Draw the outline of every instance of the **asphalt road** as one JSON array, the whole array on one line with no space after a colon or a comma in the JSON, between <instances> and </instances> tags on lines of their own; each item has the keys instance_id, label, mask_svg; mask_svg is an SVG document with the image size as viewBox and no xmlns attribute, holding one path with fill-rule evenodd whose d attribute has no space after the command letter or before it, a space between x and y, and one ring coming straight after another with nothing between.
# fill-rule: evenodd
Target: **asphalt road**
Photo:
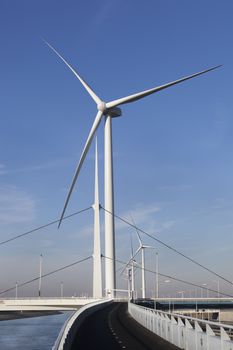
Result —
<instances>
[{"instance_id":1,"label":"asphalt road","mask_svg":"<svg viewBox=\"0 0 233 350\"><path fill-rule=\"evenodd\" d=\"M127 303L114 303L101 310L96 312L87 319L80 328L71 350L107 349L116 350L122 349L141 350L178 350L178 348L170 344L161 338L155 335L137 323L127 312Z\"/></svg>"}]
</instances>

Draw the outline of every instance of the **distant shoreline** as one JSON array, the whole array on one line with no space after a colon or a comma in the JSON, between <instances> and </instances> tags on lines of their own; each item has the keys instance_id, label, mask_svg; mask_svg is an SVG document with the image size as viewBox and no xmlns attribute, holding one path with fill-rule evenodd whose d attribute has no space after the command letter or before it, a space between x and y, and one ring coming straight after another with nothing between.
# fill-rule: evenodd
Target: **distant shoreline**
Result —
<instances>
[{"instance_id":1,"label":"distant shoreline","mask_svg":"<svg viewBox=\"0 0 233 350\"><path fill-rule=\"evenodd\" d=\"M37 317L55 315L63 313L59 311L0 311L0 321L14 320L17 319L28 318Z\"/></svg>"}]
</instances>

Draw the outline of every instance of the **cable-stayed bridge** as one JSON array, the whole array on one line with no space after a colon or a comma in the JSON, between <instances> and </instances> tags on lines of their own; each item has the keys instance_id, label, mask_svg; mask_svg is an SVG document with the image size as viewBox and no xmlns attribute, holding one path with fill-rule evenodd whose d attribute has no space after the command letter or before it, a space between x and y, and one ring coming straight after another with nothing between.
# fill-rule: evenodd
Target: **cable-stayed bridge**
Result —
<instances>
[{"instance_id":1,"label":"cable-stayed bridge","mask_svg":"<svg viewBox=\"0 0 233 350\"><path fill-rule=\"evenodd\" d=\"M18 298L18 289L35 282L40 286L40 281L45 278L76 265L80 265L86 261L94 260L92 255L80 259L65 266L61 266L45 274L42 273L31 279L0 291L0 312L10 312L17 311L23 313L30 311L74 311L73 315L60 335L55 348L60 349L72 348L72 344L87 348L87 332L95 332L97 323L99 332L96 338L88 338L88 342L100 344L102 338L102 347L109 348L131 347L141 349L149 348L168 349L182 348L185 343L189 344L190 339L198 339L201 345L201 338L206 346L210 340L220 349L219 344L226 350L225 344L232 345L231 336L232 324L221 324L222 316L227 320L228 313L222 309L223 303L228 303L229 309L233 299L232 294L221 291L217 282L218 288L211 288L205 284L199 284L170 275L164 274L158 271L158 265L152 270L147 268L145 255L141 253L141 262L135 262L143 247L147 248L143 243L142 235L148 235L151 239L177 254L217 278L226 284L233 286L227 278L179 251L167 243L157 239L154 235L139 227L134 223L118 215L111 213L117 219L134 229L138 237L139 249L136 255L130 246L131 253L128 261L116 258L115 263L120 264L119 277L127 277L127 288L118 292L124 295L124 302L119 303L117 299L113 300L108 298L80 298L74 297L66 298L61 290L61 297L47 298L39 293L37 298L33 297ZM165 284L172 280L200 290L203 296L186 297L184 291L180 292L179 297L163 297L159 295L160 291L158 285L163 279ZM129 311L133 319L129 319L126 300L133 298L140 297L140 292L135 286L134 274L141 273L141 285L144 289L144 296L149 296L146 287L146 276L151 275L156 283L154 291L154 299L139 299L133 309L129 303ZM41 230L46 230L48 226L55 225L59 220L54 220L48 223L29 230L0 242L1 247L19 239L25 239ZM92 208L90 207L65 217L68 219ZM10 299L4 296L15 291L15 297ZM102 253L102 260L109 260L110 258ZM216 296L203 297L204 293L208 294L212 293ZM169 335L169 329L173 329L173 333ZM93 278L93 294L95 282ZM165 339L161 345L161 338ZM209 347L196 347L202 349ZM102 206L100 210L106 210ZM133 321L135 317L138 322ZM117 288L114 293L117 295ZM167 332L162 331L163 327Z\"/></svg>"},{"instance_id":2,"label":"cable-stayed bridge","mask_svg":"<svg viewBox=\"0 0 233 350\"><path fill-rule=\"evenodd\" d=\"M225 342L231 343L231 324L222 324L218 314L227 315L222 307L224 303L230 305L233 301L233 296L220 290L208 288L204 285L199 285L190 281L181 280L175 276L168 276L161 273L157 269L153 270L147 269L145 261L143 267L140 263L136 263L136 254L131 254L130 261L116 259L116 263L122 265L119 273L122 278L126 270L128 280L126 290L118 292L124 295L124 301L128 301L137 292L133 284L132 273L132 267L135 273L145 272L141 277L146 278L146 273L154 275L154 280L158 282L158 275L160 279L169 278L200 289L204 293L211 293L216 295L207 297L200 296L192 297L186 297L183 292L177 297L160 297L149 299L138 299L135 307L140 310L129 309L132 316L137 319L137 324L130 319L126 310L127 306L126 302L121 303L117 300L107 299L82 298L72 297L68 298L63 296L50 298L44 296L19 298L17 294L18 289L57 273L77 264L93 259L91 255L65 266L59 267L48 273L39 275L34 278L1 291L0 312L6 312L19 311L24 313L28 311L62 311L69 310L74 312L77 317L60 337L57 344L57 348L62 344L66 343L67 336L75 329L75 333L81 334L80 337L72 336L72 341L81 346L87 341L85 332L95 328L97 321L100 333L98 339L92 340L98 343L102 337L103 346L113 347L121 344L142 348L152 348L156 346L160 349L174 349L173 345L169 345L174 339L177 331L177 340L174 344L179 348L187 341L182 338L182 334L187 337L188 332L185 328L188 324L188 329L191 335L190 337L195 339L202 334L203 344L207 342L208 337L217 344L220 338L225 347ZM57 224L57 220L12 237L0 245L8 244L13 240L24 239L28 236L46 228L49 224ZM84 313L82 325L77 327L75 320L81 318L82 312ZM17 293L14 298L2 297L12 291ZM129 222L139 234L144 230ZM161 332L162 323L167 329L166 333ZM173 336L169 335L170 327L174 327ZM161 344L160 337L170 342ZM225 283L227 279L223 276L219 275ZM159 337L152 337L150 333L154 333ZM104 254L101 259L109 259ZM207 327L209 334L203 331ZM135 331L137 336L131 337ZM216 278L215 271L211 270L213 274ZM159 290L155 287L154 294ZM208 327L214 330L212 334ZM89 309L94 311L89 311L87 317L86 314ZM153 320L151 314L154 309ZM218 318L212 320L213 315ZM200 267L206 271L205 266ZM142 310L142 315L137 314ZM146 296L149 294L145 289ZM185 256L184 260L190 258ZM144 325L139 327L138 323ZM107 319L106 323L103 319Z\"/></svg>"}]
</instances>

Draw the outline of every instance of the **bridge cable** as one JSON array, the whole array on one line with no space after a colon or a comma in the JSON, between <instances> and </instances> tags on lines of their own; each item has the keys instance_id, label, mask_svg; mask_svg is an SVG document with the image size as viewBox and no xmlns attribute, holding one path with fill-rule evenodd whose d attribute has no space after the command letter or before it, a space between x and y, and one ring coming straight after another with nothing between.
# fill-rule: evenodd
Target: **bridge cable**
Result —
<instances>
[{"instance_id":1,"label":"bridge cable","mask_svg":"<svg viewBox=\"0 0 233 350\"><path fill-rule=\"evenodd\" d=\"M103 207L101 206L102 209L121 221L135 229L151 238L167 248L178 254L188 260L207 271L225 281L233 286L233 282L229 280L223 276L214 271L207 267L190 257L179 251L175 248L159 239L154 236L150 234L144 230L138 227L132 223L123 218L118 215L114 214Z\"/></svg>"},{"instance_id":2,"label":"bridge cable","mask_svg":"<svg viewBox=\"0 0 233 350\"><path fill-rule=\"evenodd\" d=\"M47 227L57 223L61 220L59 219L52 221L46 224L35 228L29 231L23 233L16 236L14 236L6 240L0 242L0 245L3 245L17 239L22 237L33 233ZM84 212L89 210L93 207L91 205L90 207L83 209L79 211L73 213L64 217L63 220L67 219Z\"/></svg>"},{"instance_id":3,"label":"bridge cable","mask_svg":"<svg viewBox=\"0 0 233 350\"><path fill-rule=\"evenodd\" d=\"M93 257L91 256L93 255L89 256L80 260L67 265L54 270L42 275L41 278L43 278L51 275L68 268L83 262L88 260ZM17 287L21 287L31 283L40 279L40 276L27 281L20 284L17 284ZM10 291L15 290L15 287L11 287L11 288L0 291L0 295Z\"/></svg>"},{"instance_id":4,"label":"bridge cable","mask_svg":"<svg viewBox=\"0 0 233 350\"><path fill-rule=\"evenodd\" d=\"M233 298L233 295L228 294L212 289L205 287L202 285L195 284L195 283L184 280L168 275L160 273L157 274L160 276L170 279L189 285L200 288L203 290L209 291L220 294L227 297ZM117 259L113 259L109 257L102 255L105 259L113 260L123 265L127 264L127 263ZM154 271L149 269L144 268L144 269L139 265L137 265L138 268L147 272L154 273L156 276L157 272Z\"/></svg>"}]
</instances>

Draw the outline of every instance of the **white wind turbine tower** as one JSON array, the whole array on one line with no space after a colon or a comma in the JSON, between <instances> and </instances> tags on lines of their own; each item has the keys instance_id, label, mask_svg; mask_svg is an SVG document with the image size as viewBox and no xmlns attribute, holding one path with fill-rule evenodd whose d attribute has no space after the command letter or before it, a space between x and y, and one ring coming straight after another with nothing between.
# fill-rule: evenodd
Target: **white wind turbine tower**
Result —
<instances>
[{"instance_id":1,"label":"white wind turbine tower","mask_svg":"<svg viewBox=\"0 0 233 350\"><path fill-rule=\"evenodd\" d=\"M102 298L102 279L101 258L101 254L100 231L100 204L99 200L98 167L98 152L97 139L96 137L95 152L95 199L93 207L94 211L94 238L93 261L93 298L97 299Z\"/></svg>"},{"instance_id":2,"label":"white wind turbine tower","mask_svg":"<svg viewBox=\"0 0 233 350\"><path fill-rule=\"evenodd\" d=\"M131 249L131 261L130 259L131 263L131 285L132 299L134 299L135 293L135 279L134 272L135 274L134 268L135 262L133 252L133 248L132 235L132 233L130 237Z\"/></svg>"},{"instance_id":3,"label":"white wind turbine tower","mask_svg":"<svg viewBox=\"0 0 233 350\"><path fill-rule=\"evenodd\" d=\"M133 102L172 86L211 71L219 67L217 66L211 68L160 86L108 102L101 100L91 88L72 67L49 43L45 41L46 43L54 52L66 65L81 83L92 98L96 104L98 111L88 136L78 164L69 190L61 216L59 225L59 227L63 219L68 203L84 161L89 149L96 131L103 117L105 118L105 130L104 134L105 140L105 154L104 158L105 166L105 242L105 256L107 257L105 260L105 274L106 282L105 287L107 296L114 297L114 290L116 289L115 268L115 235L114 212L114 200L113 177L112 135L112 118L121 116L121 111L117 106Z\"/></svg>"}]
</instances>

